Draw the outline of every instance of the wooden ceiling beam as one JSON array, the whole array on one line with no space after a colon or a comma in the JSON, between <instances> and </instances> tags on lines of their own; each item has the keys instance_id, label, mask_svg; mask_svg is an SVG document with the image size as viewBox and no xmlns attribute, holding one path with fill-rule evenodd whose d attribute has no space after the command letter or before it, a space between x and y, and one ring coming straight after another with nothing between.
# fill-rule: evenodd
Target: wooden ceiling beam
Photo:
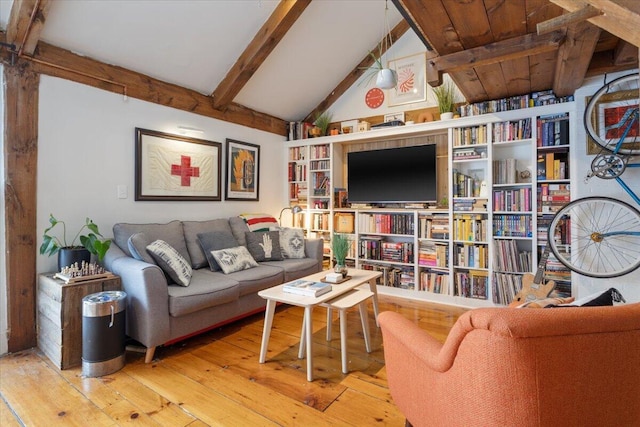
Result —
<instances>
[{"instance_id":1,"label":"wooden ceiling beam","mask_svg":"<svg viewBox=\"0 0 640 427\"><path fill-rule=\"evenodd\" d=\"M427 61L427 81L432 86L439 86L442 82L442 72L450 73L505 61L557 50L564 40L565 36L560 30L540 36L533 34L528 34L457 52L443 56L435 57Z\"/></svg>"},{"instance_id":2,"label":"wooden ceiling beam","mask_svg":"<svg viewBox=\"0 0 640 427\"><path fill-rule=\"evenodd\" d=\"M614 65L620 65L632 63L637 63L638 60L639 48L621 39L614 50L613 61Z\"/></svg>"},{"instance_id":3,"label":"wooden ceiling beam","mask_svg":"<svg viewBox=\"0 0 640 427\"><path fill-rule=\"evenodd\" d=\"M545 34L558 29L561 29L575 23L581 22L594 17L604 15L603 11L590 5L587 5L573 12L567 13L543 22L538 23L536 28L538 36L539 35Z\"/></svg>"},{"instance_id":4,"label":"wooden ceiling beam","mask_svg":"<svg viewBox=\"0 0 640 427\"><path fill-rule=\"evenodd\" d=\"M560 48L558 52L553 84L553 91L558 96L567 96L573 94L582 84L601 33L601 29L587 21L582 20L570 25L567 27L566 40Z\"/></svg>"},{"instance_id":5,"label":"wooden ceiling beam","mask_svg":"<svg viewBox=\"0 0 640 427\"><path fill-rule=\"evenodd\" d=\"M304 120L311 122L319 114L325 111L351 87L362 75L368 71L367 69L373 65L375 59L368 53L358 64L330 93L323 101L310 112ZM406 21L402 19L390 32L392 40L397 40L409 30L410 26ZM378 44L371 49L371 52L377 52L381 55L385 53L389 46L381 40Z\"/></svg>"},{"instance_id":6,"label":"wooden ceiling beam","mask_svg":"<svg viewBox=\"0 0 640 427\"><path fill-rule=\"evenodd\" d=\"M212 94L214 108L223 109L229 105L281 40L311 2L311 0L282 0L262 27Z\"/></svg>"},{"instance_id":7,"label":"wooden ceiling beam","mask_svg":"<svg viewBox=\"0 0 640 427\"><path fill-rule=\"evenodd\" d=\"M26 56L19 57L18 62L15 66L20 66L23 61L30 61L32 70L38 73L61 78L153 103L252 128L284 136L287 136L287 122L273 116L258 112L233 102L224 112L214 108L211 97L192 90L158 80L140 73L101 62L40 41L32 57ZM11 67L11 54L0 49L0 62ZM0 42L6 37L6 33L0 32Z\"/></svg>"},{"instance_id":8,"label":"wooden ceiling beam","mask_svg":"<svg viewBox=\"0 0 640 427\"><path fill-rule=\"evenodd\" d=\"M549 0L553 3L560 6L570 12L574 12L589 5L604 12L604 15L589 18L588 21L599 27L636 46L640 47L640 19L640 2L635 0Z\"/></svg>"},{"instance_id":9,"label":"wooden ceiling beam","mask_svg":"<svg viewBox=\"0 0 640 427\"><path fill-rule=\"evenodd\" d=\"M6 32L6 37L7 43L15 45L15 51L21 54L32 55L37 45L49 10L51 5L51 0L15 0L12 6Z\"/></svg>"}]
</instances>

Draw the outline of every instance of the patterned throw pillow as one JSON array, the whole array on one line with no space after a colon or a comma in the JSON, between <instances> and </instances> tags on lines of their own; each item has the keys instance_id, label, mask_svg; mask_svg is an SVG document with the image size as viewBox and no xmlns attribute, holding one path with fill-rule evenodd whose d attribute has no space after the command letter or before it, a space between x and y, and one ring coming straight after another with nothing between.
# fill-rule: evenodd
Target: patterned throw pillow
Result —
<instances>
[{"instance_id":1,"label":"patterned throw pillow","mask_svg":"<svg viewBox=\"0 0 640 427\"><path fill-rule=\"evenodd\" d=\"M146 248L161 269L177 284L185 287L189 285L192 274L192 268L189 262L175 249L163 240L157 240L148 245Z\"/></svg>"},{"instance_id":2,"label":"patterned throw pillow","mask_svg":"<svg viewBox=\"0 0 640 427\"><path fill-rule=\"evenodd\" d=\"M229 231L210 231L212 232L201 233L197 234L197 239L206 257L211 271L220 271L220 267L211 252L215 250L225 249L235 247L239 245L234 236Z\"/></svg>"},{"instance_id":3,"label":"patterned throw pillow","mask_svg":"<svg viewBox=\"0 0 640 427\"><path fill-rule=\"evenodd\" d=\"M242 246L236 246L238 247L211 251L212 254L224 273L227 274L259 266L257 263L252 257L246 247Z\"/></svg>"},{"instance_id":4,"label":"patterned throw pillow","mask_svg":"<svg viewBox=\"0 0 640 427\"><path fill-rule=\"evenodd\" d=\"M280 243L282 250L283 258L297 259L306 257L305 248L304 233L302 229L290 228L279 228L280 236Z\"/></svg>"},{"instance_id":5,"label":"patterned throw pillow","mask_svg":"<svg viewBox=\"0 0 640 427\"><path fill-rule=\"evenodd\" d=\"M283 259L280 243L280 233L277 231L269 231L265 232L245 232L248 251L257 262L266 261L277 261Z\"/></svg>"},{"instance_id":6,"label":"patterned throw pillow","mask_svg":"<svg viewBox=\"0 0 640 427\"><path fill-rule=\"evenodd\" d=\"M243 214L239 215L246 223L250 231L254 232L261 231L269 231L270 227L278 226L277 220L272 216L268 214L260 213L258 214Z\"/></svg>"}]
</instances>

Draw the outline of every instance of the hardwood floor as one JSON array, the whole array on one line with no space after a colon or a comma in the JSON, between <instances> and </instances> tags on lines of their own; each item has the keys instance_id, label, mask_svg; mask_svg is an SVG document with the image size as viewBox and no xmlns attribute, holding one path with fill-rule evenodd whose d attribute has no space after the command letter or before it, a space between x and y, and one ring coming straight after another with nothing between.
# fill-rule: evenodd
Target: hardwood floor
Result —
<instances>
[{"instance_id":1,"label":"hardwood floor","mask_svg":"<svg viewBox=\"0 0 640 427\"><path fill-rule=\"evenodd\" d=\"M404 418L394 405L387 387L380 328L375 327L371 306L369 312L373 352L366 354L357 308L348 314L350 374L341 374L339 327L337 316L332 322L333 340L326 342L326 310L314 309L314 382L306 382L305 361L297 358L303 311L297 307L281 306L276 310L266 364L258 363L264 315L259 314L171 346L158 348L154 362L146 365L142 353L127 351L125 368L113 374L99 378L82 378L81 367L60 371L36 348L0 358L0 426L118 426L126 424L161 426L189 426L222 425L227 426L280 425L312 426L317 425L379 425L404 426ZM458 317L466 309L380 296L380 309L400 312L442 341Z\"/></svg>"}]
</instances>

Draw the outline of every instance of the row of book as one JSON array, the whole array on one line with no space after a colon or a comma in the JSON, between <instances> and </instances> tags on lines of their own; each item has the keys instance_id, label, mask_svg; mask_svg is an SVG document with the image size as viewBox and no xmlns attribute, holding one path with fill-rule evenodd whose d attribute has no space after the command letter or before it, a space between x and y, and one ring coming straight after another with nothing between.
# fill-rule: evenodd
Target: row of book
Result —
<instances>
[{"instance_id":1,"label":"row of book","mask_svg":"<svg viewBox=\"0 0 640 427\"><path fill-rule=\"evenodd\" d=\"M555 213L567 204L570 200L570 184L566 183L551 184L549 183L542 183L537 188L537 192L538 212L543 213Z\"/></svg>"},{"instance_id":2,"label":"row of book","mask_svg":"<svg viewBox=\"0 0 640 427\"><path fill-rule=\"evenodd\" d=\"M362 233L374 233L395 234L410 235L414 234L414 218L412 214L362 214L358 216L358 230Z\"/></svg>"},{"instance_id":3,"label":"row of book","mask_svg":"<svg viewBox=\"0 0 640 427\"><path fill-rule=\"evenodd\" d=\"M310 159L329 159L331 146L330 144L323 144L319 145L312 145L309 147L310 151Z\"/></svg>"},{"instance_id":4,"label":"row of book","mask_svg":"<svg viewBox=\"0 0 640 427\"><path fill-rule=\"evenodd\" d=\"M480 125L478 126L462 127L453 129L453 147L457 147L464 146L482 144L487 144L487 125Z\"/></svg>"},{"instance_id":5,"label":"row of book","mask_svg":"<svg viewBox=\"0 0 640 427\"><path fill-rule=\"evenodd\" d=\"M309 130L314 127L313 123L300 121L290 121L287 126L288 136L288 141L294 140L305 139L309 138Z\"/></svg>"},{"instance_id":6,"label":"row of book","mask_svg":"<svg viewBox=\"0 0 640 427\"><path fill-rule=\"evenodd\" d=\"M544 153L539 153L537 156L537 180L561 180L568 179L569 174L568 165L568 151L551 151Z\"/></svg>"},{"instance_id":7,"label":"row of book","mask_svg":"<svg viewBox=\"0 0 640 427\"><path fill-rule=\"evenodd\" d=\"M487 290L489 286L488 279L488 271L471 270L467 272L456 272L454 276L454 295L468 298L487 299Z\"/></svg>"},{"instance_id":8,"label":"row of book","mask_svg":"<svg viewBox=\"0 0 640 427\"><path fill-rule=\"evenodd\" d=\"M478 215L459 214L454 217L452 226L453 232L454 240L458 241L481 242L487 241L487 236L486 232L487 228L487 219L485 215L477 214Z\"/></svg>"},{"instance_id":9,"label":"row of book","mask_svg":"<svg viewBox=\"0 0 640 427\"><path fill-rule=\"evenodd\" d=\"M418 238L435 239L449 239L449 220L447 215L435 215L433 216L422 216L418 218Z\"/></svg>"},{"instance_id":10,"label":"row of book","mask_svg":"<svg viewBox=\"0 0 640 427\"><path fill-rule=\"evenodd\" d=\"M488 263L487 244L456 244L453 253L454 260L453 258L454 265L461 267L480 268L488 268Z\"/></svg>"},{"instance_id":11,"label":"row of book","mask_svg":"<svg viewBox=\"0 0 640 427\"><path fill-rule=\"evenodd\" d=\"M314 171L323 170L329 170L330 168L330 160L314 160L310 162L310 169Z\"/></svg>"},{"instance_id":12,"label":"row of book","mask_svg":"<svg viewBox=\"0 0 640 427\"><path fill-rule=\"evenodd\" d=\"M453 187L452 191L453 197L480 197L481 192L482 181L478 177L474 177L463 173L454 168L453 173Z\"/></svg>"},{"instance_id":13,"label":"row of book","mask_svg":"<svg viewBox=\"0 0 640 427\"><path fill-rule=\"evenodd\" d=\"M569 144L569 120L568 113L558 115L542 116L537 119L537 139L536 143L538 147L543 147L567 145Z\"/></svg>"},{"instance_id":14,"label":"row of book","mask_svg":"<svg viewBox=\"0 0 640 427\"><path fill-rule=\"evenodd\" d=\"M449 264L448 244L447 243L428 241L420 241L418 247L418 265L425 267L432 267L447 268Z\"/></svg>"},{"instance_id":15,"label":"row of book","mask_svg":"<svg viewBox=\"0 0 640 427\"><path fill-rule=\"evenodd\" d=\"M472 148L467 147L463 148L454 149L452 153L452 159L455 161L471 160L475 159L486 158L486 148L482 147L476 147Z\"/></svg>"},{"instance_id":16,"label":"row of book","mask_svg":"<svg viewBox=\"0 0 640 427\"><path fill-rule=\"evenodd\" d=\"M365 236L360 238L359 247L359 258L363 259L385 261L392 262L413 263L414 259L414 244L411 242L384 242L381 237L375 236Z\"/></svg>"},{"instance_id":17,"label":"row of book","mask_svg":"<svg viewBox=\"0 0 640 427\"><path fill-rule=\"evenodd\" d=\"M495 123L493 126L493 142L506 142L527 139L531 138L531 118L524 118L524 119Z\"/></svg>"},{"instance_id":18,"label":"row of book","mask_svg":"<svg viewBox=\"0 0 640 427\"><path fill-rule=\"evenodd\" d=\"M554 104L573 101L574 97L571 95L562 97L558 97L550 90L545 90L522 95L509 97L496 100L487 101L474 103L461 106L458 110L461 116L472 116L491 113L521 109L531 107Z\"/></svg>"},{"instance_id":19,"label":"row of book","mask_svg":"<svg viewBox=\"0 0 640 427\"><path fill-rule=\"evenodd\" d=\"M437 271L430 270L428 271L421 271L419 274L419 291L426 291L439 294L452 295L450 276L448 273L439 272Z\"/></svg>"},{"instance_id":20,"label":"row of book","mask_svg":"<svg viewBox=\"0 0 640 427\"><path fill-rule=\"evenodd\" d=\"M493 195L493 211L496 212L504 211L511 212L527 212L531 211L531 199L532 191L530 187L521 187L523 188L498 190L494 190Z\"/></svg>"},{"instance_id":21,"label":"row of book","mask_svg":"<svg viewBox=\"0 0 640 427\"><path fill-rule=\"evenodd\" d=\"M522 275L499 273L494 273L492 288L493 292L493 302L497 304L507 305L512 302L515 296L522 288Z\"/></svg>"},{"instance_id":22,"label":"row of book","mask_svg":"<svg viewBox=\"0 0 640 427\"><path fill-rule=\"evenodd\" d=\"M532 223L533 221L531 215L499 214L501 215L494 215L492 221L494 233L494 236L499 237L532 237Z\"/></svg>"},{"instance_id":23,"label":"row of book","mask_svg":"<svg viewBox=\"0 0 640 427\"><path fill-rule=\"evenodd\" d=\"M328 213L311 213L311 228L315 230L329 230L329 218L330 218Z\"/></svg>"},{"instance_id":24,"label":"row of book","mask_svg":"<svg viewBox=\"0 0 640 427\"><path fill-rule=\"evenodd\" d=\"M312 174L313 195L321 197L329 195L330 187L330 180L329 175L323 172L316 172Z\"/></svg>"},{"instance_id":25,"label":"row of book","mask_svg":"<svg viewBox=\"0 0 640 427\"><path fill-rule=\"evenodd\" d=\"M299 181L306 181L307 173L307 164L303 163L289 162L288 165L288 182Z\"/></svg>"},{"instance_id":26,"label":"row of book","mask_svg":"<svg viewBox=\"0 0 640 427\"><path fill-rule=\"evenodd\" d=\"M454 212L477 211L487 211L488 198L453 198L453 208Z\"/></svg>"},{"instance_id":27,"label":"row of book","mask_svg":"<svg viewBox=\"0 0 640 427\"><path fill-rule=\"evenodd\" d=\"M306 147L302 146L304 147L293 147L289 148L289 161L300 161L305 159L306 157Z\"/></svg>"},{"instance_id":28,"label":"row of book","mask_svg":"<svg viewBox=\"0 0 640 427\"><path fill-rule=\"evenodd\" d=\"M401 268L394 266L383 265L372 263L365 263L361 265L361 269L368 270L378 271L382 272L382 276L378 279L377 284L385 286L406 289L415 289L415 275L412 268Z\"/></svg>"},{"instance_id":29,"label":"row of book","mask_svg":"<svg viewBox=\"0 0 640 427\"><path fill-rule=\"evenodd\" d=\"M513 184L517 182L517 160L514 158L509 158L505 159L500 159L492 161L493 167L492 175L494 184Z\"/></svg>"},{"instance_id":30,"label":"row of book","mask_svg":"<svg viewBox=\"0 0 640 427\"><path fill-rule=\"evenodd\" d=\"M495 243L494 269L501 272L528 272L532 271L532 252L524 250L520 251L515 240L497 240Z\"/></svg>"},{"instance_id":31,"label":"row of book","mask_svg":"<svg viewBox=\"0 0 640 427\"><path fill-rule=\"evenodd\" d=\"M289 197L290 201L297 201L299 206L304 199L306 202L307 194L307 182L300 182L296 183L289 183Z\"/></svg>"}]
</instances>

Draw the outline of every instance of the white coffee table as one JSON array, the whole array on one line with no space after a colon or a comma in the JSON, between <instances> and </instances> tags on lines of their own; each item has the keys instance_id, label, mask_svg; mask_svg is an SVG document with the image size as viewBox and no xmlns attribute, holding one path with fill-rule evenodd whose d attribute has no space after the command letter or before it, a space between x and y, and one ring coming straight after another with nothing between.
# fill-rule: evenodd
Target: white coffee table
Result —
<instances>
[{"instance_id":1,"label":"white coffee table","mask_svg":"<svg viewBox=\"0 0 640 427\"><path fill-rule=\"evenodd\" d=\"M340 284L333 284L331 291L318 297L307 297L282 291L284 284L260 291L259 295L267 300L265 315L265 320L262 339L259 362L265 363L272 324L277 302L303 307L305 311L305 318L310 320L305 325L304 339L306 340L307 376L308 381L313 381L312 336L312 312L314 307L336 298L365 283L369 282L369 288L373 295L374 312L377 325L378 306L376 279L383 274L378 271L362 270L350 268L348 274L352 279ZM319 281L327 275L328 271L323 271L301 278L305 280Z\"/></svg>"}]
</instances>

